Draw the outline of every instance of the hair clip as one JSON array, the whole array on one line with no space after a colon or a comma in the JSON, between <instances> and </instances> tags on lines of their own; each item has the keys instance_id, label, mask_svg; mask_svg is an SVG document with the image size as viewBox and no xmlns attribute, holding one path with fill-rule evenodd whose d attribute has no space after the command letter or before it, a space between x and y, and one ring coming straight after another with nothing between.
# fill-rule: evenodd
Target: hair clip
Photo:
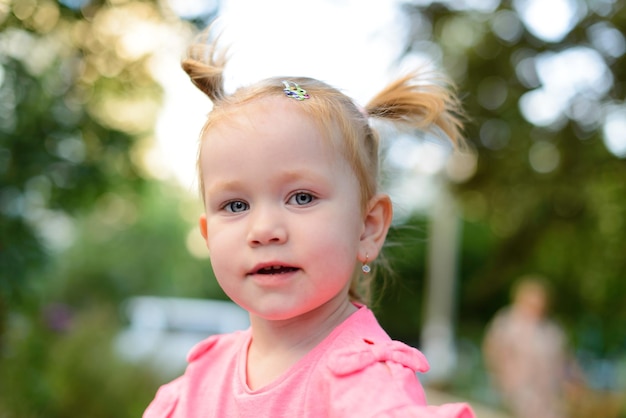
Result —
<instances>
[{"instance_id":1,"label":"hair clip","mask_svg":"<svg viewBox=\"0 0 626 418\"><path fill-rule=\"evenodd\" d=\"M295 99L301 101L310 97L304 89L302 89L296 82L283 81L283 85L286 87L283 90L287 96Z\"/></svg>"}]
</instances>

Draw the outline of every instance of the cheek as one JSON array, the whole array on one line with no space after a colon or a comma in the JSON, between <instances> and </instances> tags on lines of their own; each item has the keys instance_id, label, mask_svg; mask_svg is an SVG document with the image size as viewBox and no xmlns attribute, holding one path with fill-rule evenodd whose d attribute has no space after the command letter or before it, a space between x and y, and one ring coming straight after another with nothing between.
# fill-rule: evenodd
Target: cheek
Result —
<instances>
[{"instance_id":1,"label":"cheek","mask_svg":"<svg viewBox=\"0 0 626 418\"><path fill-rule=\"evenodd\" d=\"M310 233L305 238L309 243L317 249L316 253L321 259L338 261L343 260L351 264L356 258L358 247L359 238L361 234L358 222L352 217L331 216L321 221L324 227L311 225Z\"/></svg>"},{"instance_id":2,"label":"cheek","mask_svg":"<svg viewBox=\"0 0 626 418\"><path fill-rule=\"evenodd\" d=\"M230 245L229 241L232 241L234 236L237 234L237 229L231 223L225 222L218 216L208 216L206 221L207 225L207 235L206 242L210 250L217 250L225 245Z\"/></svg>"},{"instance_id":3,"label":"cheek","mask_svg":"<svg viewBox=\"0 0 626 418\"><path fill-rule=\"evenodd\" d=\"M234 279L241 273L236 267L235 259L236 255L230 248L225 245L215 245L210 253L210 262L212 270L216 280L222 289L228 296L232 298L236 296L235 289L236 291L238 281Z\"/></svg>"},{"instance_id":4,"label":"cheek","mask_svg":"<svg viewBox=\"0 0 626 418\"><path fill-rule=\"evenodd\" d=\"M241 244L237 243L236 234L228 232L210 225L208 238L206 240L207 246L210 256L211 263L215 272L223 270L229 266L229 262L236 254L237 248L241 248Z\"/></svg>"}]
</instances>

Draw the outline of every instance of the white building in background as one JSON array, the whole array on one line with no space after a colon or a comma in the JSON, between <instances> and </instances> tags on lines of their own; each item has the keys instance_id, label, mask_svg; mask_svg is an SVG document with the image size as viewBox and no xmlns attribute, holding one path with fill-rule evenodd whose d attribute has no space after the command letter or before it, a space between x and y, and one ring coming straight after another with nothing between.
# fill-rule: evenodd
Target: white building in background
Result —
<instances>
[{"instance_id":1,"label":"white building in background","mask_svg":"<svg viewBox=\"0 0 626 418\"><path fill-rule=\"evenodd\" d=\"M249 325L249 317L247 312L232 302L226 301L183 298L168 298L148 296L130 298L123 306L123 313L128 320L128 326L119 333L114 342L116 352L124 359L131 362L144 362L149 364L165 377L175 377L185 369L187 352L197 343L211 335L226 333L247 329Z\"/></svg>"}]
</instances>

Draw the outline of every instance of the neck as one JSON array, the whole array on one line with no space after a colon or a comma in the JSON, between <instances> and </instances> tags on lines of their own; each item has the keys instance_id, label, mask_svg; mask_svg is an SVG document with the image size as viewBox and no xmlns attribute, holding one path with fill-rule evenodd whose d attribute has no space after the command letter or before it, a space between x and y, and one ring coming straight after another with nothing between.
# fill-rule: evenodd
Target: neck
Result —
<instances>
[{"instance_id":1,"label":"neck","mask_svg":"<svg viewBox=\"0 0 626 418\"><path fill-rule=\"evenodd\" d=\"M313 349L328 336L331 332L357 309L346 297L345 300L338 303L329 303L303 315L288 320L274 321L265 319L251 315L252 340L248 349L247 362L247 382L250 388L254 390L268 384L276 379Z\"/></svg>"},{"instance_id":2,"label":"neck","mask_svg":"<svg viewBox=\"0 0 626 418\"><path fill-rule=\"evenodd\" d=\"M349 300L345 300L339 303L328 303L310 312L291 319L275 321L265 319L251 315L252 344L260 352L268 354L278 351L301 351L308 352L318 344L357 309Z\"/></svg>"}]
</instances>

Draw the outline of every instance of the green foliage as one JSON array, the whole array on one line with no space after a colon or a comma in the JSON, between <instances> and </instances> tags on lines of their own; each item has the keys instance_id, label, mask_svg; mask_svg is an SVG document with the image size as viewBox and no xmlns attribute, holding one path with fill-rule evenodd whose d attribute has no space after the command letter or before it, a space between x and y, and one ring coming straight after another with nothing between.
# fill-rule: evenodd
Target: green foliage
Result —
<instances>
[{"instance_id":1,"label":"green foliage","mask_svg":"<svg viewBox=\"0 0 626 418\"><path fill-rule=\"evenodd\" d=\"M100 198L94 205L94 211L81 218L77 223L78 234L75 243L66 250L42 279L41 284L49 297L78 308L101 304L118 304L130 296L150 294L166 296L220 298L224 297L212 273L205 248L196 250L205 254L205 258L198 259L191 254L186 244L188 240L202 247L202 241L196 220L202 209L198 200L176 186L167 183L151 182L144 189L144 193L133 200L126 199L121 195L109 193Z\"/></svg>"},{"instance_id":2,"label":"green foliage","mask_svg":"<svg viewBox=\"0 0 626 418\"><path fill-rule=\"evenodd\" d=\"M214 283L208 260L194 258L186 248L190 229L195 228L198 205L177 188L145 178L139 150L150 141L161 97L161 89L149 73L149 52L138 55L125 50L124 38L132 19L146 23L163 19L155 2L93 2L79 12L47 0L6 1L0 12L0 416L20 417L109 417L140 416L161 382L147 366L126 364L117 358L112 348L113 338L123 324L119 304L129 296L146 293L201 297L223 297Z\"/></svg>"},{"instance_id":3,"label":"green foliage","mask_svg":"<svg viewBox=\"0 0 626 418\"><path fill-rule=\"evenodd\" d=\"M15 418L35 416L58 417L76 416L105 417L139 417L163 380L148 364L128 364L116 357L113 347L114 336L126 324L120 309L124 300L135 295L157 295L202 298L226 298L212 275L209 260L192 256L185 243L197 234L197 244L202 245L195 219L202 209L198 200L176 186L167 183L149 182L133 202L111 192L94 203L94 210L76 220L77 232L74 243L30 280L29 294L20 304L14 303L0 358L0 416L9 411Z\"/></svg>"},{"instance_id":4,"label":"green foliage","mask_svg":"<svg viewBox=\"0 0 626 418\"><path fill-rule=\"evenodd\" d=\"M381 271L381 276L386 279L377 281L375 293L379 298L375 307L377 316L382 326L392 337L400 340L417 344L422 322L423 302L422 296L425 283L425 265L428 233L426 229L427 222L423 217L415 216L402 225L394 226L389 232L384 255L390 271Z\"/></svg>"},{"instance_id":5,"label":"green foliage","mask_svg":"<svg viewBox=\"0 0 626 418\"><path fill-rule=\"evenodd\" d=\"M611 74L612 87L604 97L581 93L575 97L558 120L548 126L535 126L526 120L520 110L520 97L542 84L530 70L534 59L544 52L558 53L576 46L597 47L591 36L595 24L621 29L626 18L626 10L621 3L606 3L604 8L593 2L578 4L581 21L559 42L547 42L535 36L525 28L511 2L503 1L493 10L486 12L453 9L446 6L447 2L434 2L425 6L405 6L413 21L413 36L408 42L407 53L417 52L424 41L432 41L441 47L442 63L456 79L469 117L466 132L471 151L476 157L476 171L472 177L459 183L450 182L451 188L462 206L466 222L460 272L461 277L460 314L464 324L485 324L497 308L507 303L509 286L522 274L537 273L545 275L555 287L554 312L568 328L576 341L582 344L589 318L595 318L602 328L601 343L593 348L598 356L626 350L626 335L621 325L626 321L625 287L626 261L626 181L626 161L611 154L602 142L602 120L591 122L586 118L593 109L606 109L605 105L623 102L625 73L624 56L612 57L600 52ZM547 150L559 157L556 169L540 171L533 166L533 154ZM520 23L519 35L506 40L494 30L503 16L507 16L510 29ZM576 112L576 106L588 106L588 113Z\"/></svg>"},{"instance_id":6,"label":"green foliage","mask_svg":"<svg viewBox=\"0 0 626 418\"><path fill-rule=\"evenodd\" d=\"M8 329L7 338L10 350L0 357L0 416L19 418L44 416L52 418L77 416L102 417L136 417L140 415L152 398L159 383L158 379L148 367L140 364L127 364L117 358L113 351L111 341L117 327L116 312L104 307L90 308L79 316L66 318L59 324L58 312L64 308L60 304L41 311L41 316L14 316Z\"/></svg>"},{"instance_id":7,"label":"green foliage","mask_svg":"<svg viewBox=\"0 0 626 418\"><path fill-rule=\"evenodd\" d=\"M0 10L0 265L0 333L9 308L30 285L27 279L48 261L49 254L61 245L71 226L73 216L88 211L101 196L110 191L133 198L141 190L144 180L132 152L135 143L151 131L160 97L160 88L148 74L143 58L130 60L113 53L116 43L103 37L116 35L102 30L103 23L95 17L101 12L111 13L108 7L99 8L94 5L89 11L94 21L92 25L86 25L81 16L52 2L10 2ZM111 113L111 108L122 107L135 110L140 117L130 121L123 112Z\"/></svg>"}]
</instances>

